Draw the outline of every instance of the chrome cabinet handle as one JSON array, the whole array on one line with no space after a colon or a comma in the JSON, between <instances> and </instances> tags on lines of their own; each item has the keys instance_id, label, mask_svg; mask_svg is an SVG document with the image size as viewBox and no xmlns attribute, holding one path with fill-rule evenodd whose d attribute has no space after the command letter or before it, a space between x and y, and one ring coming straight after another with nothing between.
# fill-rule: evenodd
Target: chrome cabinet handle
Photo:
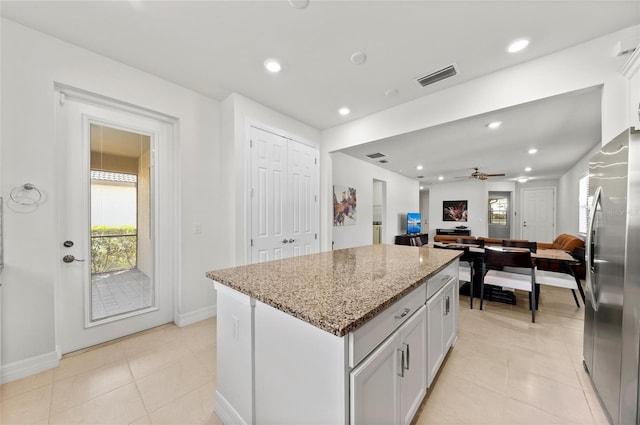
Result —
<instances>
[{"instance_id":1,"label":"chrome cabinet handle","mask_svg":"<svg viewBox=\"0 0 640 425\"><path fill-rule=\"evenodd\" d=\"M448 296L446 296L445 301L445 315L448 315L450 312L450 297Z\"/></svg>"},{"instance_id":2,"label":"chrome cabinet handle","mask_svg":"<svg viewBox=\"0 0 640 425\"><path fill-rule=\"evenodd\" d=\"M86 260L82 259L77 259L72 255L66 255L61 259L66 263L71 263L75 261L79 262L83 262Z\"/></svg>"},{"instance_id":3,"label":"chrome cabinet handle","mask_svg":"<svg viewBox=\"0 0 640 425\"><path fill-rule=\"evenodd\" d=\"M405 371L404 362L405 364L404 350L398 348L397 351L398 352L400 353L399 360L400 364L399 365L399 371L398 376L403 377L404 377L404 369Z\"/></svg>"},{"instance_id":4,"label":"chrome cabinet handle","mask_svg":"<svg viewBox=\"0 0 640 425\"><path fill-rule=\"evenodd\" d=\"M405 317L411 310L409 308L405 308L402 312L401 314L393 316L397 319L400 319Z\"/></svg>"},{"instance_id":5,"label":"chrome cabinet handle","mask_svg":"<svg viewBox=\"0 0 640 425\"><path fill-rule=\"evenodd\" d=\"M406 357L406 370L409 370L410 366L410 351L409 344L403 343L404 347L405 345Z\"/></svg>"}]
</instances>

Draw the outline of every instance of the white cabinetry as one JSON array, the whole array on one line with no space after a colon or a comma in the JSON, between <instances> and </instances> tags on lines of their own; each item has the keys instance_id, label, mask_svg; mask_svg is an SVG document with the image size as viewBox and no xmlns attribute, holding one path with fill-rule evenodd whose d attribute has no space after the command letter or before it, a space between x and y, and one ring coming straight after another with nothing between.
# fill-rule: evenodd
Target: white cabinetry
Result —
<instances>
[{"instance_id":1,"label":"white cabinetry","mask_svg":"<svg viewBox=\"0 0 640 425\"><path fill-rule=\"evenodd\" d=\"M451 279L448 283L427 301L427 313L428 329L427 336L428 358L428 385L430 386L440 367L449 349L455 342L457 335L458 300L457 283L456 279Z\"/></svg>"},{"instance_id":2,"label":"white cabinetry","mask_svg":"<svg viewBox=\"0 0 640 425\"><path fill-rule=\"evenodd\" d=\"M425 344L426 320L426 307L422 306L413 316L357 367L350 373L351 397L351 424L394 424L409 425L413 417L426 393L426 348Z\"/></svg>"}]
</instances>

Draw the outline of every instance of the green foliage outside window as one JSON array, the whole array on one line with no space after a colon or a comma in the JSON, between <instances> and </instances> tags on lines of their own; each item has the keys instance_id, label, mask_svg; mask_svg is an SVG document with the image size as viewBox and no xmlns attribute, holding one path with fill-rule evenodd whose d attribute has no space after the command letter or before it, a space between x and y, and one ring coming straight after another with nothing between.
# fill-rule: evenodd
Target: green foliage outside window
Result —
<instances>
[{"instance_id":1,"label":"green foliage outside window","mask_svg":"<svg viewBox=\"0 0 640 425\"><path fill-rule=\"evenodd\" d=\"M137 231L136 226L104 226L100 225L91 227L91 273L100 273L124 270L129 270L135 268L137 263Z\"/></svg>"}]
</instances>

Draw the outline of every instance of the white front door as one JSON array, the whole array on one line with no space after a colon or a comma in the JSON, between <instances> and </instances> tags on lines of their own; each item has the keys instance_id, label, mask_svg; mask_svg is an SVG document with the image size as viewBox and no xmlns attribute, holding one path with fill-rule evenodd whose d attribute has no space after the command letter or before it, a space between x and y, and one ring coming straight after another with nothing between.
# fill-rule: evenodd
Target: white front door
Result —
<instances>
[{"instance_id":1,"label":"white front door","mask_svg":"<svg viewBox=\"0 0 640 425\"><path fill-rule=\"evenodd\" d=\"M57 287L57 330L63 354L173 321L173 289L175 268L175 227L172 139L172 124L107 105L102 105L61 93L58 114L60 150L59 162L61 173L59 215L59 277Z\"/></svg>"},{"instance_id":2,"label":"white front door","mask_svg":"<svg viewBox=\"0 0 640 425\"><path fill-rule=\"evenodd\" d=\"M317 149L258 128L251 127L251 262L256 263L312 253L318 251L317 231L318 227L317 182Z\"/></svg>"},{"instance_id":3,"label":"white front door","mask_svg":"<svg viewBox=\"0 0 640 425\"><path fill-rule=\"evenodd\" d=\"M550 242L554 240L555 236L555 188L532 188L530 189L522 189L522 210L520 224L521 222L521 235L522 239L539 242Z\"/></svg>"}]
</instances>

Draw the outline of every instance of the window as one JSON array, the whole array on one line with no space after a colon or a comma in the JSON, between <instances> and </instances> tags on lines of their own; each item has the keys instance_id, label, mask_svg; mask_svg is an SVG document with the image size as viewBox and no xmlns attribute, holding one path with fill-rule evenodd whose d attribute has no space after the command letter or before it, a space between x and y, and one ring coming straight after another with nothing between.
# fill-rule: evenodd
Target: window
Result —
<instances>
[{"instance_id":1,"label":"window","mask_svg":"<svg viewBox=\"0 0 640 425\"><path fill-rule=\"evenodd\" d=\"M508 203L508 198L494 198L489 200L489 207L488 218L489 224L498 225L507 225Z\"/></svg>"},{"instance_id":2,"label":"window","mask_svg":"<svg viewBox=\"0 0 640 425\"><path fill-rule=\"evenodd\" d=\"M579 227L578 231L582 234L586 234L588 225L589 207L592 197L589 196L589 181L588 174L586 174L581 178L579 180L579 215L578 219Z\"/></svg>"}]
</instances>

